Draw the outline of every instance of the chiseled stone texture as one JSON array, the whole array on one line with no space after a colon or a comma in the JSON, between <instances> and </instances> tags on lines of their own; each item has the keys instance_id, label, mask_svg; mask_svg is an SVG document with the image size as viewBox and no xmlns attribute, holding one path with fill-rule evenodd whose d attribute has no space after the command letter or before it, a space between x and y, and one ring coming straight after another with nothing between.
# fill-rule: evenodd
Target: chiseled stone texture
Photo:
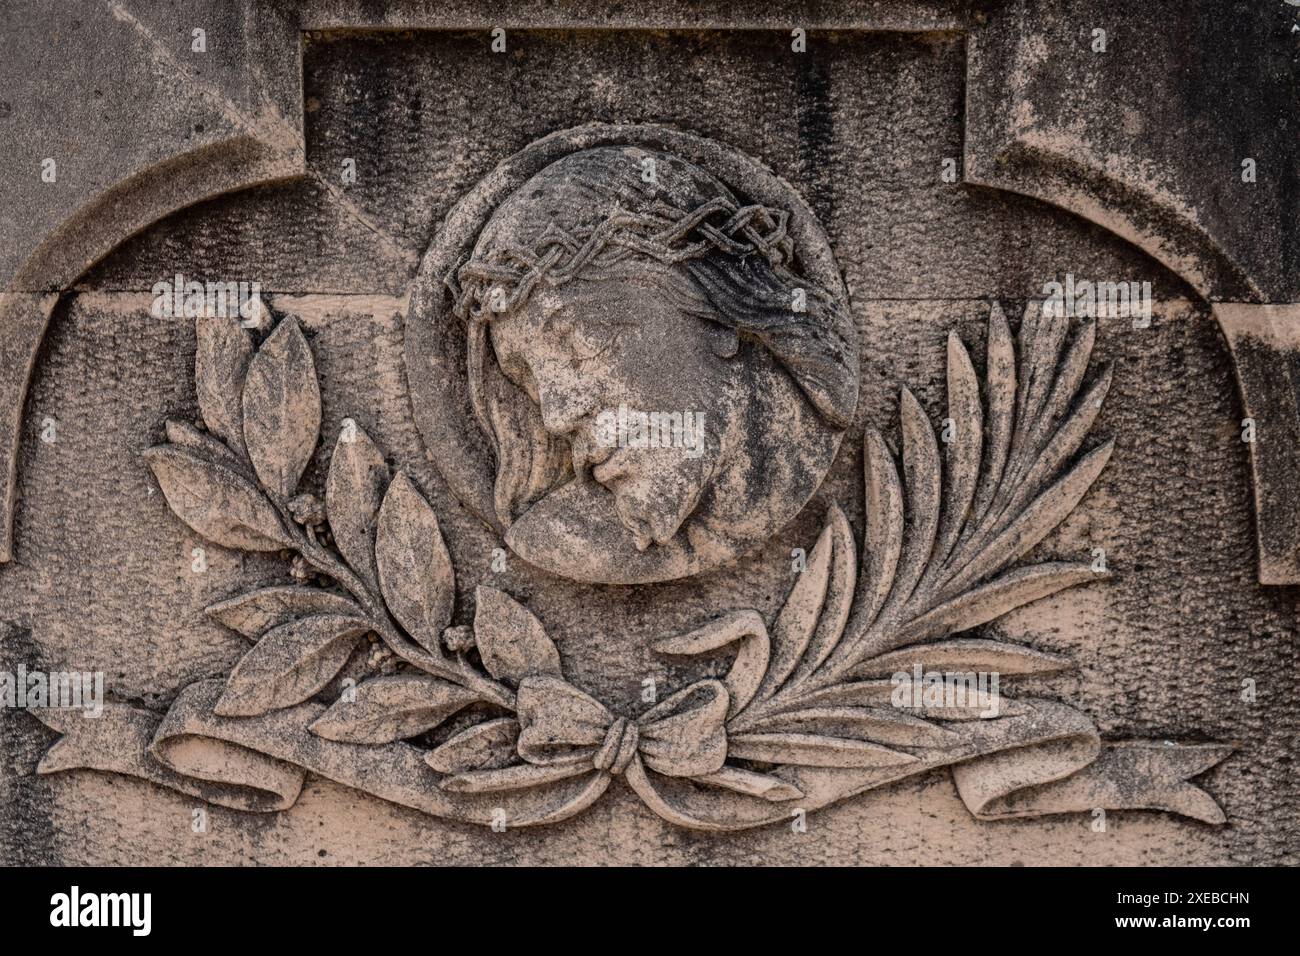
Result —
<instances>
[{"instance_id":1,"label":"chiseled stone texture","mask_svg":"<svg viewBox=\"0 0 1300 956\"><path fill-rule=\"evenodd\" d=\"M676 688L691 671L648 650L651 639L690 630L721 608L756 607L770 622L791 586L790 549L812 547L828 504L840 503L861 540L863 427L871 425L897 443L899 387L911 388L934 423L946 415L945 336L955 328L982 370L989 299L999 300L1014 324L1048 278L1075 276L1150 281L1155 299L1151 329L1102 320L1093 364L1112 363L1115 382L1092 434L1117 442L1109 465L1079 507L1034 553L1041 558L1087 560L1101 546L1114 579L1070 590L1001 618L989 633L1073 658L1076 670L1024 683L1037 695L1069 702L1090 716L1105 737L1237 742L1239 751L1198 780L1226 812L1228 825L1215 828L1162 813L1114 811L1103 834L1086 814L991 823L973 820L944 769L862 794L811 815L807 834L778 824L727 836L676 829L649 812L619 782L583 815L554 826L501 833L424 816L314 776L290 811L253 815L211 807L207 834L190 832L194 799L129 778L82 771L37 777L33 769L54 735L27 714L0 710L0 858L13 863L937 864L1293 864L1300 860L1300 801L1293 763L1300 721L1293 692L1300 674L1296 587L1262 587L1256 579L1251 478L1231 360L1209 306L1175 274L1107 230L1030 197L937 180L941 159L962 156L968 41L961 33L835 32L813 36L814 53L788 58L789 30L510 31L510 53L492 57L485 31L337 33L323 4L302 46L307 178L227 194L173 214L126 242L80 279L56 309L35 366L23 422L14 563L0 568L0 660L104 672L113 696L161 712L186 683L228 673L248 645L202 615L202 607L235 593L287 579L282 560L209 546L207 574L190 573L190 550L200 539L170 514L139 453L158 441L163 418L195 418L193 323L150 317L151 285L170 275L260 280L273 310L300 318L322 383L322 437L304 485L319 494L341 420L351 416L429 497L457 572L459 624L479 582L500 587L530 606L561 650L567 678L611 701L635 702L645 675ZM738 148L768 165L803 194L827 231L849 290L863 362L858 413L827 479L805 512L740 563L687 580L633 588L580 585L512 563L502 575L488 569L497 538L456 500L427 456L411 413L402 346L406 290L436 225L455 201L503 159L547 133L593 120L674 124ZM1113 95L1090 89L1067 108L1107 123ZM344 158L355 158L359 180L343 194L331 189ZM1294 269L1268 278L1277 297L1293 294ZM1144 123L1158 130L1168 117L1148 98ZM45 418L58 421L58 442L38 440ZM1244 680L1256 681L1258 701L1240 700ZM427 22L388 11L394 28ZM1180 186L1199 170L1169 167ZM1179 62L1156 60L1150 70L1172 74Z\"/></svg>"}]
</instances>

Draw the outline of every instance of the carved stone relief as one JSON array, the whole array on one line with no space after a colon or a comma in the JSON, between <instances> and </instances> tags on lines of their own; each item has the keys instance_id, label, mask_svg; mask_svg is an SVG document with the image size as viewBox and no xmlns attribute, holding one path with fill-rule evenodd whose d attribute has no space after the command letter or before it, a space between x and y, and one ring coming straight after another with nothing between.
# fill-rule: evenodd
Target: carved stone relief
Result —
<instances>
[{"instance_id":1,"label":"carved stone relief","mask_svg":"<svg viewBox=\"0 0 1300 956\"><path fill-rule=\"evenodd\" d=\"M603 583L643 583L684 577L736 557L767 538L800 510L822 481L857 405L858 345L843 286L824 235L794 190L772 181L780 206L742 199L717 176L662 144L699 158L724 153L728 172L741 185L768 173L735 151L671 129L595 125L555 134L527 148L458 204L416 279L408 360L419 399L416 412L432 448L474 449L485 441L495 462L469 474L450 453L442 470L464 502L505 533L506 544L532 564L567 577ZM602 428L618 429L621 420L653 410L684 418L685 442L616 444L599 440ZM448 355L465 355L465 369L447 370ZM462 421L467 399L476 421Z\"/></svg>"},{"instance_id":2,"label":"carved stone relief","mask_svg":"<svg viewBox=\"0 0 1300 956\"><path fill-rule=\"evenodd\" d=\"M247 334L227 319L199 320L196 392L206 428L168 420L167 442L144 453L170 508L196 532L216 544L243 551L290 551L327 586L264 587L208 607L206 613L254 642L227 679L190 684L163 717L113 704L102 724L61 716L50 725L65 734L38 767L42 774L83 767L128 773L242 810L274 810L292 806L308 770L434 815L487 824L501 811L514 826L557 822L587 808L619 774L652 811L679 826L725 830L765 823L936 767L953 765L959 793L976 816L993 818L1109 808L1157 808L1218 824L1224 815L1209 796L1187 781L1227 756L1230 746L1102 740L1084 713L1048 700L1010 699L977 683L954 700L922 674L1019 675L1060 671L1069 660L1008 641L952 637L1065 588L1106 577L1087 563L1016 564L1072 510L1111 457L1109 441L1079 454L1109 386L1109 370L1087 382L1094 327L1069 332L1067 320L1029 319L1021 324L1019 358L1006 320L995 305L989 328L987 407L967 349L955 334L948 339L948 410L954 433L943 458L926 415L909 391L902 392L902 468L875 430L865 438L866 559L858 569L858 546L842 511L833 504L803 572L770 626L754 608L730 609L692 631L655 641L658 654L690 656L737 648L727 674L685 685L639 715L621 716L565 680L562 658L537 617L503 591L479 585L472 627L452 627L456 576L433 510L405 473L393 475L367 434L350 422L334 446L323 502L297 488L318 437L320 402L311 352L294 317L284 318L255 351ZM350 686L328 708L311 701L331 686L366 635L375 635L407 668ZM429 750L403 742L437 730L471 705L483 705L476 718Z\"/></svg>"},{"instance_id":3,"label":"carved stone relief","mask_svg":"<svg viewBox=\"0 0 1300 956\"><path fill-rule=\"evenodd\" d=\"M307 769L428 813L487 824L502 809L514 826L556 822L586 809L619 774L653 812L678 825L725 831L768 822L936 767L953 765L962 799L981 818L1148 806L1222 823L1215 801L1186 780L1220 761L1232 748L1139 740L1104 743L1084 714L1048 700L1008 700L977 685L957 702L923 674L1016 675L1058 671L1070 662L1016 643L954 637L1062 589L1108 576L1089 563L1017 563L1068 515L1110 459L1111 442L1080 452L1109 387L1110 370L1088 379L1095 326L1028 314L1020 325L1018 354L1001 308L992 306L983 390L961 338L949 336L945 455L921 406L906 388L900 397L902 469L878 431L866 432L864 562L842 509L832 504L803 570L771 625L753 608L728 609L691 632L656 639L657 653L685 657L737 649L725 676L693 681L638 715L623 716L565 680L562 658L539 619L505 592L480 584L472 626L452 626L456 576L433 509L406 473L391 474L380 449L349 419L330 460L323 502L298 488L318 440L321 412L313 355L294 316L283 318L258 347L235 320L198 318L195 390L203 425L167 421L167 442L144 453L172 512L208 541L240 551L289 551L326 585L261 588L208 607L207 613L255 643L226 679L189 685L163 717L115 706L103 725L56 720L62 738L38 768L45 773L86 766L136 774L237 808L277 809L292 805ZM783 525L814 491L856 409L856 338L841 297L798 275L788 212L741 200L701 167L668 153L609 146L579 150L549 164L494 209L467 259L446 277L452 308L428 317L429 292L416 298L416 320L466 323L468 394L497 461L491 497L507 543L529 563L583 580L622 583L680 577L733 557ZM705 409L723 420L694 436L697 448L620 445L598 435L597 412L613 407ZM311 701L330 687L368 634L407 666L348 687L327 709ZM439 729L472 704L481 717L428 749L403 743ZM630 139L640 130L611 129L600 135Z\"/></svg>"},{"instance_id":4,"label":"carved stone relief","mask_svg":"<svg viewBox=\"0 0 1300 956\"><path fill-rule=\"evenodd\" d=\"M1054 166L1048 111L1016 124L986 87L998 64L1016 65L1001 96L1041 102L1035 51L956 11L900 23L876 12L828 34L828 67L793 67L790 87L820 110L747 136L743 115L695 123L667 97L644 106L597 79L577 108L535 91L508 136L460 127L453 50L467 38L392 12L408 34L349 32L333 13L309 10L271 32L303 58L303 90L222 109L259 159L216 187L215 203L146 215L142 234L86 243L85 264L41 276L38 252L0 304L13 335L0 385L16 448L4 502L19 518L1 538L4 650L31 645L49 671L73 638L55 635L107 580L66 560L76 538L62 511L41 525L61 475L98 469L84 502L106 527L139 523L140 539L114 532L117 589L76 638L111 660L130 628L102 618L139 594L149 654L130 657L93 720L72 709L36 708L22 731L32 793L68 794L64 820L87 791L110 805L122 787L147 807L178 799L242 819L278 813L290 828L318 782L334 827L359 800L435 842L455 823L529 832L527 849L548 862L582 851L549 849L610 819L719 834L719 860L806 814L851 821L948 793L970 848L996 842L994 820L1056 834L1117 810L1151 834L1188 834L1188 860L1228 856L1267 813L1241 804L1243 765L1274 760L1294 718L1287 709L1261 748L1205 700L1236 700L1265 657L1254 645L1248 672L1189 642L1187 694L1202 703L1163 722L1145 694L1169 699L1182 628L1273 641L1280 671L1293 662L1299 526L1293 518L1296 316L1208 226L1163 194L1135 199L1101 161ZM601 75L630 83L629 59L689 61L686 37L538 32L519 41L525 66L561 45ZM1080 263L1145 278L1145 324L1049 307L1045 286ZM187 310L185 278L266 259L265 287L236 315ZM124 381L152 380L149 394L107 431L67 425L83 364L89 396L123 397L99 358L123 351ZM734 75L762 75L769 23L717 54ZM348 126L380 115L370 182L337 178L359 147ZM884 98L848 102L863 69L895 82ZM926 118L929 98L970 106L966 125ZM461 129L432 183L421 149ZM175 275L175 308L159 319L154 274ZM78 582L51 614L36 607L63 573ZM1144 836L1090 859L1108 863L1162 840ZM150 347L122 346L120 328L143 322ZM157 44L148 21L124 10L115 20ZM53 420L86 462L40 436ZM1208 557L1180 553L1179 536L1215 542ZM935 140L922 178L901 166ZM1282 820L1292 797L1279 786L1269 797ZM1144 608L1142 575L1161 576ZM753 103L789 94L762 86ZM913 261L926 248L946 265Z\"/></svg>"}]
</instances>

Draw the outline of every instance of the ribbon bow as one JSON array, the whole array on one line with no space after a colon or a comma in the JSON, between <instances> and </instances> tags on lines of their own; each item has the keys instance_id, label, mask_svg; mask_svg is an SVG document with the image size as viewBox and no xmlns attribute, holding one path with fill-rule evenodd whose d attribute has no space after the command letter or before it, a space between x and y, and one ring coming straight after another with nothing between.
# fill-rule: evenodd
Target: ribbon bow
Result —
<instances>
[{"instance_id":1,"label":"ribbon bow","mask_svg":"<svg viewBox=\"0 0 1300 956\"><path fill-rule=\"evenodd\" d=\"M589 767L619 775L637 756L651 770L668 776L689 777L711 774L721 769L726 759L727 744L724 726L729 700L724 684L713 679L697 682L661 702L634 720L615 716L599 702L556 676L532 676L520 682L517 697L517 714L521 730L516 748L525 761L542 767Z\"/></svg>"}]
</instances>

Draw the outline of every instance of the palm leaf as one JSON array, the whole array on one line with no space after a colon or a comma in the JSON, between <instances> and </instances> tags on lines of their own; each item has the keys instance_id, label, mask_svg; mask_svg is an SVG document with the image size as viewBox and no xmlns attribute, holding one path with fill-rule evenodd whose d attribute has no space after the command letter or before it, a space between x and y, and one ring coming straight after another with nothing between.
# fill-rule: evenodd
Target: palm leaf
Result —
<instances>
[{"instance_id":1,"label":"palm leaf","mask_svg":"<svg viewBox=\"0 0 1300 956\"><path fill-rule=\"evenodd\" d=\"M908 643L916 643L944 635L968 630L998 618L1016 608L1080 583L1110 576L1102 572L1095 572L1089 564L1053 562L1009 571L981 586L965 592L956 598L920 616L900 630L899 639Z\"/></svg>"},{"instance_id":2,"label":"palm leaf","mask_svg":"<svg viewBox=\"0 0 1300 956\"><path fill-rule=\"evenodd\" d=\"M1008 325L1001 308L995 303L991 309L987 342L986 385L988 396L988 412L987 417L989 433L986 458L975 501L971 511L971 530L981 520L991 504L1005 467L1010 445L1014 415L1013 411L1017 376L1014 350Z\"/></svg>"},{"instance_id":3,"label":"palm leaf","mask_svg":"<svg viewBox=\"0 0 1300 956\"><path fill-rule=\"evenodd\" d=\"M942 747L950 745L956 738L951 732L918 717L909 715L893 707L824 706L788 711L765 718L757 724L757 730L768 733L813 733L842 738L865 740L889 746L914 747Z\"/></svg>"},{"instance_id":4,"label":"palm leaf","mask_svg":"<svg viewBox=\"0 0 1300 956\"><path fill-rule=\"evenodd\" d=\"M1022 556L1038 543L1072 511L1108 462L1114 444L1112 439L1086 455L1055 484L1042 494L984 549L950 580L940 593L940 600L950 597Z\"/></svg>"},{"instance_id":5,"label":"palm leaf","mask_svg":"<svg viewBox=\"0 0 1300 956\"><path fill-rule=\"evenodd\" d=\"M1069 322L1027 313L1019 333L1020 370L1005 317L995 305L988 320L987 408L981 407L978 378L965 346L955 334L948 339L948 414L952 430L942 469L935 432L915 396L905 388L900 393L901 469L879 433L869 429L864 438L865 528L862 568L850 603L848 586L857 559L845 517L833 506L803 575L793 588L773 627L770 666L750 704L735 709L727 723L734 756L812 766L859 766L863 756L842 754L844 740L898 745L941 745L942 729L898 711L888 682L853 680L905 671L918 661L945 670L1047 673L1067 664L1062 658L996 641L964 640L922 643L975 628L1027 604L1079 584L1106 578L1083 563L1057 562L1006 570L1047 536L1073 510L1107 463L1113 446L1109 441L1072 462L1095 419L1111 380L1106 370L1087 388L1082 387L1095 339L1095 327L1084 326L1068 345ZM940 719L970 719L969 707L936 716Z\"/></svg>"},{"instance_id":6,"label":"palm leaf","mask_svg":"<svg viewBox=\"0 0 1300 956\"><path fill-rule=\"evenodd\" d=\"M841 509L836 505L829 511L827 527L831 537L832 551L826 594L815 631L790 679L797 684L816 670L836 648L845 631L853 603L856 571L856 549L851 528Z\"/></svg>"},{"instance_id":7,"label":"palm leaf","mask_svg":"<svg viewBox=\"0 0 1300 956\"><path fill-rule=\"evenodd\" d=\"M772 627L773 654L758 692L758 699L770 697L786 680L800 661L814 634L825 602L830 578L830 568L833 545L833 524L829 521L821 533L804 570L799 575Z\"/></svg>"},{"instance_id":8,"label":"palm leaf","mask_svg":"<svg viewBox=\"0 0 1300 956\"><path fill-rule=\"evenodd\" d=\"M900 414L903 438L903 461L907 492L906 502L908 517L902 552L893 589L882 613L887 615L907 601L921 576L932 553L941 506L942 484L938 450L934 432L922 408L909 390L903 388L900 400Z\"/></svg>"},{"instance_id":9,"label":"palm leaf","mask_svg":"<svg viewBox=\"0 0 1300 956\"><path fill-rule=\"evenodd\" d=\"M1042 411L1035 421L1030 437L1031 447L1042 448L1047 431L1054 427L1070 406L1080 389L1090 361L1095 338L1096 327L1094 322L1087 322L1078 332L1056 376L1051 392Z\"/></svg>"},{"instance_id":10,"label":"palm leaf","mask_svg":"<svg viewBox=\"0 0 1300 956\"><path fill-rule=\"evenodd\" d=\"M844 768L866 768L898 766L915 762L916 758L908 754L865 741L819 735L783 733L763 734L737 734L728 738L728 753L731 757L777 764L793 764L802 766Z\"/></svg>"},{"instance_id":11,"label":"palm leaf","mask_svg":"<svg viewBox=\"0 0 1300 956\"><path fill-rule=\"evenodd\" d=\"M1024 487L1026 474L1038 461L1061 413L1074 402L1091 354L1095 331L1091 324L1082 329L1062 361L1060 353L1068 323L1064 318L1037 318L1027 314L1022 327L1044 326L1032 337L1029 354L1025 357L1030 370L1022 379L1028 383L1023 418L1018 417L1011 458L990 511L995 515L1006 511L1011 496Z\"/></svg>"},{"instance_id":12,"label":"palm leaf","mask_svg":"<svg viewBox=\"0 0 1300 956\"><path fill-rule=\"evenodd\" d=\"M900 706L899 685L892 679L880 679L853 681L810 692L787 705L784 712L821 708L852 707L882 708L889 707L906 713L911 706L907 701L910 697L910 685L904 685L907 691ZM977 700L965 706L925 706L923 712L928 720L950 721L989 720L987 702ZM1018 716L1026 712L1024 707L1004 697L998 697L998 717Z\"/></svg>"},{"instance_id":13,"label":"palm leaf","mask_svg":"<svg viewBox=\"0 0 1300 956\"><path fill-rule=\"evenodd\" d=\"M896 467L882 436L874 430L869 430L865 437L864 460L866 525L864 551L866 558L863 564L856 599L861 622L865 625L873 622L887 599L893 586L904 535L902 491Z\"/></svg>"},{"instance_id":14,"label":"palm leaf","mask_svg":"<svg viewBox=\"0 0 1300 956\"><path fill-rule=\"evenodd\" d=\"M1106 368L1084 394L1071 414L1061 425L1031 467L1018 488L1007 503L1000 516L1015 515L1023 505L1027 497L1047 479L1058 471L1067 460L1077 453L1096 418L1111 382L1111 370Z\"/></svg>"},{"instance_id":15,"label":"palm leaf","mask_svg":"<svg viewBox=\"0 0 1300 956\"><path fill-rule=\"evenodd\" d=\"M983 442L983 414L980 402L978 379L965 346L954 331L948 338L948 411L954 433L947 445L947 486L944 498L944 508L931 567L938 567L947 557L970 513L976 490Z\"/></svg>"},{"instance_id":16,"label":"palm leaf","mask_svg":"<svg viewBox=\"0 0 1300 956\"><path fill-rule=\"evenodd\" d=\"M1050 673L1070 668L1072 664L1068 658L1005 642L980 639L957 639L948 641L908 646L867 660L855 669L856 676L866 678L913 672L918 665L924 671L941 671L949 673L996 673L1009 676Z\"/></svg>"}]
</instances>

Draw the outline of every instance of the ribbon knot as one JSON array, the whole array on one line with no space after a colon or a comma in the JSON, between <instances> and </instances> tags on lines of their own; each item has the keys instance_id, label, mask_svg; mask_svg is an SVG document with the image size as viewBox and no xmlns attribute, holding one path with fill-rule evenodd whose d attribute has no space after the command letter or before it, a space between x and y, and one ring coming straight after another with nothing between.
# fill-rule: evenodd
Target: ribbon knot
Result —
<instances>
[{"instance_id":1,"label":"ribbon knot","mask_svg":"<svg viewBox=\"0 0 1300 956\"><path fill-rule=\"evenodd\" d=\"M617 775L623 771L636 753L639 740L639 731L636 723L619 716L610 725L603 742L593 759L593 763L596 768Z\"/></svg>"},{"instance_id":2,"label":"ribbon knot","mask_svg":"<svg viewBox=\"0 0 1300 956\"><path fill-rule=\"evenodd\" d=\"M616 775L623 772L634 759L639 759L649 768L664 775L683 777L703 776L719 771L726 760L727 747L724 723L729 703L726 687L716 679L697 682L659 703L635 720L613 715L599 702L556 676L532 676L521 681L517 697L517 714L521 729L516 749L526 762L544 767L587 766Z\"/></svg>"}]
</instances>

